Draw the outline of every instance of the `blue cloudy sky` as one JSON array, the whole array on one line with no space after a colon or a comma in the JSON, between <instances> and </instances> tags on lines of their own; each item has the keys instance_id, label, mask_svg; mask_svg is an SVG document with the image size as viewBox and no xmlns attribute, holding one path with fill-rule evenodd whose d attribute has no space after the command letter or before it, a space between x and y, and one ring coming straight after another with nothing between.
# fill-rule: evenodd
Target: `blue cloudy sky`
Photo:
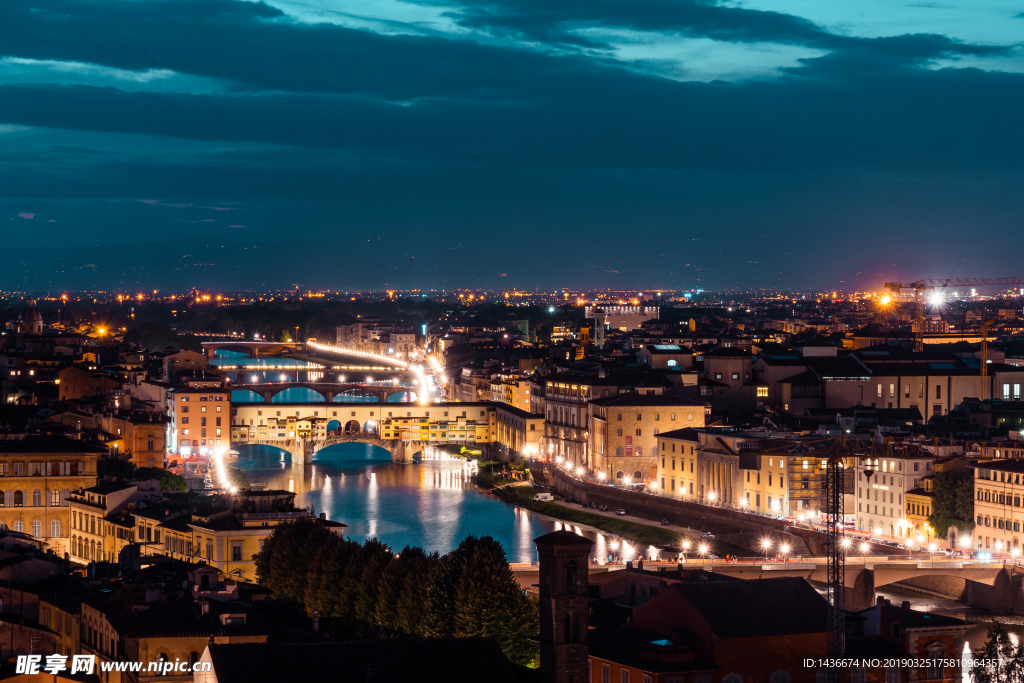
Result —
<instances>
[{"instance_id":1,"label":"blue cloudy sky","mask_svg":"<svg viewBox=\"0 0 1024 683\"><path fill-rule=\"evenodd\" d=\"M5 0L0 3L0 221L6 224L3 288L337 287L568 286L855 288L877 285L885 278L1023 275L1019 256L1024 239L1024 8L1019 0L739 0L269 0Z\"/></svg>"}]
</instances>

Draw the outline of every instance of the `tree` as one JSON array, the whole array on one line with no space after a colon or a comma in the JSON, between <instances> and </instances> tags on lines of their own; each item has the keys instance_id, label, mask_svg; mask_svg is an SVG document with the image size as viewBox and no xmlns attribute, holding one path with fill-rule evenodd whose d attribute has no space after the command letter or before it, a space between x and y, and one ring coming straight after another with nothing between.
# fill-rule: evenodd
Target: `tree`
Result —
<instances>
[{"instance_id":1,"label":"tree","mask_svg":"<svg viewBox=\"0 0 1024 683\"><path fill-rule=\"evenodd\" d=\"M409 580L416 578L423 583L431 568L430 556L436 559L436 555L429 556L420 548L407 545L388 565L380 577L374 620L379 625L413 634L417 633L419 618L422 607L423 596L417 585Z\"/></svg>"},{"instance_id":2,"label":"tree","mask_svg":"<svg viewBox=\"0 0 1024 683\"><path fill-rule=\"evenodd\" d=\"M376 614L381 577L393 560L393 556L390 548L375 538L366 539L363 548L363 565L362 574L356 592L354 607L354 613L357 618L367 621L374 621Z\"/></svg>"},{"instance_id":3,"label":"tree","mask_svg":"<svg viewBox=\"0 0 1024 683\"><path fill-rule=\"evenodd\" d=\"M970 533L974 526L973 518L974 512L972 469L937 472L933 477L934 496L932 511L928 518L928 523L940 538L945 538L949 527L953 526L965 533Z\"/></svg>"},{"instance_id":4,"label":"tree","mask_svg":"<svg viewBox=\"0 0 1024 683\"><path fill-rule=\"evenodd\" d=\"M335 534L314 519L302 518L276 527L266 539L260 552L254 556L257 576L276 596L301 601L306 598L308 578L322 574L316 563L324 558L318 551L330 542Z\"/></svg>"},{"instance_id":5,"label":"tree","mask_svg":"<svg viewBox=\"0 0 1024 683\"><path fill-rule=\"evenodd\" d=\"M187 481L181 476L173 473L161 468L137 468L132 476L136 481L140 481L150 479L155 479L159 481L160 491L188 491L188 486Z\"/></svg>"},{"instance_id":6,"label":"tree","mask_svg":"<svg viewBox=\"0 0 1024 683\"><path fill-rule=\"evenodd\" d=\"M971 683L1024 683L1024 645L1018 640L1016 645L1000 622L994 622L990 627L985 645L973 651L974 663L970 671ZM995 661L994 667L989 665Z\"/></svg>"}]
</instances>

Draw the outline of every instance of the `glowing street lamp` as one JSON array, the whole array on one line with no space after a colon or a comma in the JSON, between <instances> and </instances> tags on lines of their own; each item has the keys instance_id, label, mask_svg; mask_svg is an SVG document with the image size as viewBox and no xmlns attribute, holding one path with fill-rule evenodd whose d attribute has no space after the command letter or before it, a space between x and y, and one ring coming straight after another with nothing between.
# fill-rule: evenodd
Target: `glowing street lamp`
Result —
<instances>
[{"instance_id":1,"label":"glowing street lamp","mask_svg":"<svg viewBox=\"0 0 1024 683\"><path fill-rule=\"evenodd\" d=\"M717 496L716 492L712 491L708 493L708 496L709 500L713 503L714 503L717 497Z\"/></svg>"},{"instance_id":2,"label":"glowing street lamp","mask_svg":"<svg viewBox=\"0 0 1024 683\"><path fill-rule=\"evenodd\" d=\"M582 467L578 467L576 471L577 476L582 477L584 473L584 469Z\"/></svg>"},{"instance_id":3,"label":"glowing street lamp","mask_svg":"<svg viewBox=\"0 0 1024 683\"><path fill-rule=\"evenodd\" d=\"M741 498L739 502L742 507L746 507L747 506L749 502L747 498L745 497Z\"/></svg>"},{"instance_id":4,"label":"glowing street lamp","mask_svg":"<svg viewBox=\"0 0 1024 683\"><path fill-rule=\"evenodd\" d=\"M841 542L841 545L844 550L848 551L850 548L852 544L852 540L850 538L846 538L844 537Z\"/></svg>"},{"instance_id":5,"label":"glowing street lamp","mask_svg":"<svg viewBox=\"0 0 1024 683\"><path fill-rule=\"evenodd\" d=\"M698 551L702 558L702 568L704 565L704 560L707 553L708 553L709 547L706 543L701 543L699 547L698 546Z\"/></svg>"},{"instance_id":6,"label":"glowing street lamp","mask_svg":"<svg viewBox=\"0 0 1024 683\"><path fill-rule=\"evenodd\" d=\"M1018 547L1014 547L1011 551L1011 557L1015 560L1020 556L1021 552L1020 548Z\"/></svg>"},{"instance_id":7,"label":"glowing street lamp","mask_svg":"<svg viewBox=\"0 0 1024 683\"><path fill-rule=\"evenodd\" d=\"M962 536L958 542L961 548L969 548L971 544L970 537Z\"/></svg>"},{"instance_id":8,"label":"glowing street lamp","mask_svg":"<svg viewBox=\"0 0 1024 683\"><path fill-rule=\"evenodd\" d=\"M626 485L630 485L632 480L630 476L629 478L628 476L623 479L623 483Z\"/></svg>"},{"instance_id":9,"label":"glowing street lamp","mask_svg":"<svg viewBox=\"0 0 1024 683\"><path fill-rule=\"evenodd\" d=\"M761 539L761 546L765 554L765 559L768 560L768 552L771 547L772 543L771 539L767 538Z\"/></svg>"},{"instance_id":10,"label":"glowing street lamp","mask_svg":"<svg viewBox=\"0 0 1024 683\"><path fill-rule=\"evenodd\" d=\"M607 474L603 471L602 471L597 474L599 480L603 482L607 477Z\"/></svg>"},{"instance_id":11,"label":"glowing street lamp","mask_svg":"<svg viewBox=\"0 0 1024 683\"><path fill-rule=\"evenodd\" d=\"M934 553L937 549L937 545L933 542L928 545L928 548L929 552Z\"/></svg>"},{"instance_id":12,"label":"glowing street lamp","mask_svg":"<svg viewBox=\"0 0 1024 683\"><path fill-rule=\"evenodd\" d=\"M682 544L683 552L683 559L685 562L685 556L687 552L688 552L691 546L691 542L688 540L684 540Z\"/></svg>"},{"instance_id":13,"label":"glowing street lamp","mask_svg":"<svg viewBox=\"0 0 1024 683\"><path fill-rule=\"evenodd\" d=\"M790 545L787 543L782 543L779 549L783 557L783 560L785 560L786 556L790 551Z\"/></svg>"},{"instance_id":14,"label":"glowing street lamp","mask_svg":"<svg viewBox=\"0 0 1024 683\"><path fill-rule=\"evenodd\" d=\"M866 542L862 542L860 545L860 550L863 554L867 554L870 548L869 544Z\"/></svg>"}]
</instances>

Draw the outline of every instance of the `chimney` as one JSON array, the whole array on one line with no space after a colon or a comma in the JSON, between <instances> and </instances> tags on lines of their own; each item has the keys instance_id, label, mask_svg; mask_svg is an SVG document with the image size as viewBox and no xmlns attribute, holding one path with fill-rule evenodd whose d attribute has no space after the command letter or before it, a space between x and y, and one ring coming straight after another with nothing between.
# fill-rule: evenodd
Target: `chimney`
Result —
<instances>
[{"instance_id":1,"label":"chimney","mask_svg":"<svg viewBox=\"0 0 1024 683\"><path fill-rule=\"evenodd\" d=\"M639 570L643 570L643 560L641 557L637 562L637 569Z\"/></svg>"},{"instance_id":2,"label":"chimney","mask_svg":"<svg viewBox=\"0 0 1024 683\"><path fill-rule=\"evenodd\" d=\"M907 610L911 609L911 603L905 600L901 602L901 608Z\"/></svg>"},{"instance_id":3,"label":"chimney","mask_svg":"<svg viewBox=\"0 0 1024 683\"><path fill-rule=\"evenodd\" d=\"M883 596L879 595L876 599L876 605L880 607L884 605L886 601L885 600Z\"/></svg>"},{"instance_id":4,"label":"chimney","mask_svg":"<svg viewBox=\"0 0 1024 683\"><path fill-rule=\"evenodd\" d=\"M632 561L627 561L626 564L626 571L631 570L633 569L633 565Z\"/></svg>"}]
</instances>

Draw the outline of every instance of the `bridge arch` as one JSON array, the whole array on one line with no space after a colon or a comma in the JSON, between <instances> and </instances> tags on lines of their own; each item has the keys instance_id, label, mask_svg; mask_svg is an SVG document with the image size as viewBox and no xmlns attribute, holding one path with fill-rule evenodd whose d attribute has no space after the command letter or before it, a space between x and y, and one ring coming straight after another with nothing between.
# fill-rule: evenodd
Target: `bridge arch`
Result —
<instances>
[{"instance_id":1,"label":"bridge arch","mask_svg":"<svg viewBox=\"0 0 1024 683\"><path fill-rule=\"evenodd\" d=\"M366 422L363 426L363 433L369 435L375 436L379 434L379 423L375 420L371 419Z\"/></svg>"},{"instance_id":2,"label":"bridge arch","mask_svg":"<svg viewBox=\"0 0 1024 683\"><path fill-rule=\"evenodd\" d=\"M234 403L260 403L265 402L264 396L250 390L233 390L231 394L231 401Z\"/></svg>"},{"instance_id":3,"label":"bridge arch","mask_svg":"<svg viewBox=\"0 0 1024 683\"><path fill-rule=\"evenodd\" d=\"M343 430L344 435L356 435L361 433L362 429L360 423L356 420L350 420L345 423Z\"/></svg>"},{"instance_id":4,"label":"bridge arch","mask_svg":"<svg viewBox=\"0 0 1024 683\"><path fill-rule=\"evenodd\" d=\"M319 391L308 387L284 387L275 391L271 390L271 402L276 403L305 403L322 401L326 402L326 396Z\"/></svg>"},{"instance_id":5,"label":"bridge arch","mask_svg":"<svg viewBox=\"0 0 1024 683\"><path fill-rule=\"evenodd\" d=\"M341 428L341 424L339 420L335 419L328 420L326 427L328 434L340 432Z\"/></svg>"}]
</instances>

